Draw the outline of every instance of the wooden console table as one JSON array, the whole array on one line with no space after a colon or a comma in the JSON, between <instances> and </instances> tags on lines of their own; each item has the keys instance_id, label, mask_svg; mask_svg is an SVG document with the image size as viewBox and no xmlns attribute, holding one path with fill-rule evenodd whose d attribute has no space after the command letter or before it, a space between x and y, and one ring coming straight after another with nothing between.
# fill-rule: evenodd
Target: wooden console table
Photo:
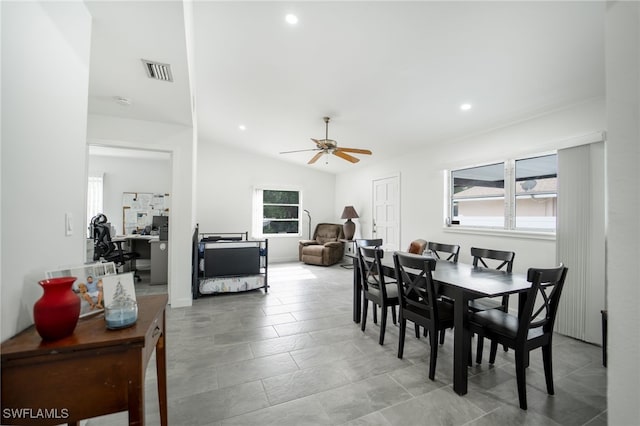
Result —
<instances>
[{"instance_id":1,"label":"wooden console table","mask_svg":"<svg viewBox=\"0 0 640 426\"><path fill-rule=\"evenodd\" d=\"M82 419L128 410L130 425L144 425L144 403L145 373L148 362L155 348L161 425L167 426L166 356L165 347L165 313L168 297L164 294L138 297L138 320L134 326L120 330L107 330L103 314L90 318L80 319L73 335L55 342L43 342L33 326L0 345L1 364L1 408L2 424L33 425L54 425L65 423L76 425Z\"/></svg>"}]
</instances>

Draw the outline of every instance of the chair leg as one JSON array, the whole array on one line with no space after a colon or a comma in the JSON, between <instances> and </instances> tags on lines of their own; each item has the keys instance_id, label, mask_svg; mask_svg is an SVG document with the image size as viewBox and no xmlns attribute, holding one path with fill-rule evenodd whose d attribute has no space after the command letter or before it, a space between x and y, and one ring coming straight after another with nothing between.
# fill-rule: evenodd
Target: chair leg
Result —
<instances>
[{"instance_id":1,"label":"chair leg","mask_svg":"<svg viewBox=\"0 0 640 426\"><path fill-rule=\"evenodd\" d=\"M554 395L553 373L552 368L552 346L550 343L542 347L543 361L547 391L549 395Z\"/></svg>"},{"instance_id":2,"label":"chair leg","mask_svg":"<svg viewBox=\"0 0 640 426\"><path fill-rule=\"evenodd\" d=\"M420 339L420 326L418 324L414 323L415 335L417 339Z\"/></svg>"},{"instance_id":3,"label":"chair leg","mask_svg":"<svg viewBox=\"0 0 640 426\"><path fill-rule=\"evenodd\" d=\"M388 306L382 306L381 309L381 320L380 331L379 344L383 346L386 326Z\"/></svg>"},{"instance_id":4,"label":"chair leg","mask_svg":"<svg viewBox=\"0 0 640 426\"><path fill-rule=\"evenodd\" d=\"M396 308L395 305L393 305L391 306L392 312L392 320L393 324L397 324Z\"/></svg>"},{"instance_id":5,"label":"chair leg","mask_svg":"<svg viewBox=\"0 0 640 426\"><path fill-rule=\"evenodd\" d=\"M444 344L445 336L445 330L443 329L441 330L440 331L440 337L439 341L440 345L442 345Z\"/></svg>"},{"instance_id":6,"label":"chair leg","mask_svg":"<svg viewBox=\"0 0 640 426\"><path fill-rule=\"evenodd\" d=\"M376 324L378 323L377 318L377 306L376 304L372 302L373 314L373 320L374 324Z\"/></svg>"},{"instance_id":7,"label":"chair leg","mask_svg":"<svg viewBox=\"0 0 640 426\"><path fill-rule=\"evenodd\" d=\"M434 381L435 377L435 372L437 359L438 343L438 335L437 330L431 330L430 334L430 354L429 375L429 379Z\"/></svg>"},{"instance_id":8,"label":"chair leg","mask_svg":"<svg viewBox=\"0 0 640 426\"><path fill-rule=\"evenodd\" d=\"M476 357L476 364L482 364L483 348L484 337L480 335L477 335L477 340L478 340L477 344Z\"/></svg>"},{"instance_id":9,"label":"chair leg","mask_svg":"<svg viewBox=\"0 0 640 426\"><path fill-rule=\"evenodd\" d=\"M517 350L516 349L515 354L516 373L518 393L519 398L520 408L527 411L526 381L526 374L525 357L523 351Z\"/></svg>"},{"instance_id":10,"label":"chair leg","mask_svg":"<svg viewBox=\"0 0 640 426\"><path fill-rule=\"evenodd\" d=\"M490 355L489 363L494 365L496 357L497 353L497 346L498 346L496 342L493 341L491 342Z\"/></svg>"},{"instance_id":11,"label":"chair leg","mask_svg":"<svg viewBox=\"0 0 640 426\"><path fill-rule=\"evenodd\" d=\"M363 298L362 314L361 323L361 329L364 333L365 330L367 317L369 301L365 298ZM374 313L375 311L375 304L374 306Z\"/></svg>"},{"instance_id":12,"label":"chair leg","mask_svg":"<svg viewBox=\"0 0 640 426\"><path fill-rule=\"evenodd\" d=\"M404 319L401 314L399 321L399 335L398 354L398 358L402 359L403 357L404 342L405 338L406 328L406 319Z\"/></svg>"}]
</instances>

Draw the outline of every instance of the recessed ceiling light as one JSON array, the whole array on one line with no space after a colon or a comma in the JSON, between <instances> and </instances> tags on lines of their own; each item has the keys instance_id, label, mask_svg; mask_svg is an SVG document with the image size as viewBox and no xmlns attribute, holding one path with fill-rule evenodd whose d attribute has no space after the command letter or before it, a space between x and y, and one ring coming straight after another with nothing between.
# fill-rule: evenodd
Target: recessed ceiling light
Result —
<instances>
[{"instance_id":1,"label":"recessed ceiling light","mask_svg":"<svg viewBox=\"0 0 640 426\"><path fill-rule=\"evenodd\" d=\"M242 131L245 131L246 130L246 126L242 124L238 126L238 129Z\"/></svg>"},{"instance_id":2,"label":"recessed ceiling light","mask_svg":"<svg viewBox=\"0 0 640 426\"><path fill-rule=\"evenodd\" d=\"M287 14L285 18L286 22L292 25L294 25L298 23L298 18L296 15L292 14Z\"/></svg>"},{"instance_id":3,"label":"recessed ceiling light","mask_svg":"<svg viewBox=\"0 0 640 426\"><path fill-rule=\"evenodd\" d=\"M460 109L464 111L470 110L472 107L472 105L468 103L464 103L460 105Z\"/></svg>"}]
</instances>

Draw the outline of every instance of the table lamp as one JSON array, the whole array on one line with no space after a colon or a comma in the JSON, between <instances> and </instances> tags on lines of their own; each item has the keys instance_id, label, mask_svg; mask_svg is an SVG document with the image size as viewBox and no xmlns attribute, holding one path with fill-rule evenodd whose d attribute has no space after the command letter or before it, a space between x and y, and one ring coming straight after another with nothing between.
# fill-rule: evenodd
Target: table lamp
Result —
<instances>
[{"instance_id":1,"label":"table lamp","mask_svg":"<svg viewBox=\"0 0 640 426\"><path fill-rule=\"evenodd\" d=\"M355 227L356 229L355 223L350 220L353 218L357 218L359 217L356 211L353 206L345 206L341 218L343 219L347 219L343 226L344 237L348 240L352 240L355 232Z\"/></svg>"}]
</instances>

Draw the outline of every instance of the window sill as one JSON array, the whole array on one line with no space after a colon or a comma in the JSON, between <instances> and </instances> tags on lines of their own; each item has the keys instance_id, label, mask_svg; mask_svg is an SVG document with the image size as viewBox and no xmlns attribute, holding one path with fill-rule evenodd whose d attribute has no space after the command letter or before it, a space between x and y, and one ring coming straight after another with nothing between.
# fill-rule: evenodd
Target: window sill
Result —
<instances>
[{"instance_id":1,"label":"window sill","mask_svg":"<svg viewBox=\"0 0 640 426\"><path fill-rule=\"evenodd\" d=\"M555 232L530 231L512 230L481 228L468 227L456 225L442 228L444 232L479 235L497 236L514 238L556 241L556 236Z\"/></svg>"}]
</instances>

